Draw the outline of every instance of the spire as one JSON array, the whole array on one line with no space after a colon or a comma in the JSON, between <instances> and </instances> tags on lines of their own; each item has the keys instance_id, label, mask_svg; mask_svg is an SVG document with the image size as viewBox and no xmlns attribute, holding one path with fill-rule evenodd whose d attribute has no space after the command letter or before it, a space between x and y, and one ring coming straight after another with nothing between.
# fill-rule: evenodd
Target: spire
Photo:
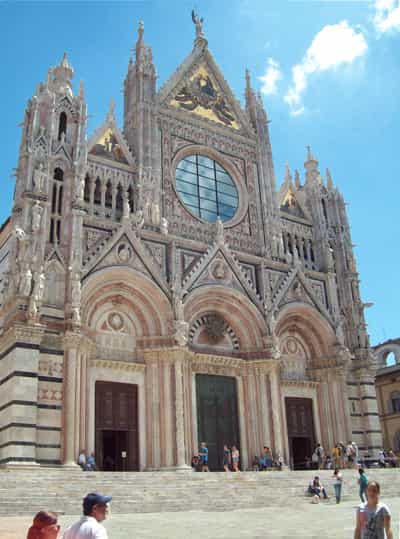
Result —
<instances>
[{"instance_id":1,"label":"spire","mask_svg":"<svg viewBox=\"0 0 400 539\"><path fill-rule=\"evenodd\" d=\"M67 93L72 96L72 88L71 81L74 75L74 71L71 65L69 64L66 51L63 56L63 57L59 65L55 67L52 71L53 77L53 86L55 90L61 93Z\"/></svg>"},{"instance_id":2,"label":"spire","mask_svg":"<svg viewBox=\"0 0 400 539\"><path fill-rule=\"evenodd\" d=\"M289 164L287 161L285 164L285 177L284 179L285 183L290 183L292 182L292 178L290 170Z\"/></svg>"},{"instance_id":3,"label":"spire","mask_svg":"<svg viewBox=\"0 0 400 539\"><path fill-rule=\"evenodd\" d=\"M79 92L79 97L83 100L85 99L84 84L84 83L81 79L80 83Z\"/></svg>"},{"instance_id":4,"label":"spire","mask_svg":"<svg viewBox=\"0 0 400 539\"><path fill-rule=\"evenodd\" d=\"M326 168L326 174L327 188L330 190L334 189L333 188L333 183L332 178L330 173L329 168Z\"/></svg>"},{"instance_id":5,"label":"spire","mask_svg":"<svg viewBox=\"0 0 400 539\"><path fill-rule=\"evenodd\" d=\"M296 189L300 189L301 188L301 184L299 172L296 168L295 170L294 176L295 178L295 183Z\"/></svg>"},{"instance_id":6,"label":"spire","mask_svg":"<svg viewBox=\"0 0 400 539\"><path fill-rule=\"evenodd\" d=\"M112 97L110 98L109 109L107 115L107 121L115 123L115 103L113 98Z\"/></svg>"},{"instance_id":7,"label":"spire","mask_svg":"<svg viewBox=\"0 0 400 539\"><path fill-rule=\"evenodd\" d=\"M195 48L200 47L198 48L203 48L207 46L208 43L203 32L203 23L204 19L199 16L193 9L191 15L192 16L192 20L195 26L195 39L194 44Z\"/></svg>"},{"instance_id":8,"label":"spire","mask_svg":"<svg viewBox=\"0 0 400 539\"><path fill-rule=\"evenodd\" d=\"M304 166L307 172L306 173L306 181L308 182L312 180L316 180L319 182L318 176L320 175L318 169L318 162L315 158L311 150L311 146L307 146L307 159L305 163L304 162Z\"/></svg>"},{"instance_id":9,"label":"spire","mask_svg":"<svg viewBox=\"0 0 400 539\"><path fill-rule=\"evenodd\" d=\"M144 25L143 21L139 21L138 28L138 38L136 44L136 62L139 63L142 59L145 47L144 42Z\"/></svg>"}]
</instances>

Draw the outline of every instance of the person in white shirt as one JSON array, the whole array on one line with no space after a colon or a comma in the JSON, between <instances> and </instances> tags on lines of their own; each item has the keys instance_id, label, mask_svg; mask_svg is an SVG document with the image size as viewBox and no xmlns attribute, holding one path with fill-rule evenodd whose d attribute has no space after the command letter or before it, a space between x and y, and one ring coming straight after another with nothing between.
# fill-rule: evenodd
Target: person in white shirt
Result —
<instances>
[{"instance_id":1,"label":"person in white shirt","mask_svg":"<svg viewBox=\"0 0 400 539\"><path fill-rule=\"evenodd\" d=\"M104 496L98 493L89 493L83 500L83 517L77 522L72 525L64 532L63 539L108 539L107 531L101 523L103 521L107 518L108 510L108 505L112 498L109 496Z\"/></svg>"}]
</instances>

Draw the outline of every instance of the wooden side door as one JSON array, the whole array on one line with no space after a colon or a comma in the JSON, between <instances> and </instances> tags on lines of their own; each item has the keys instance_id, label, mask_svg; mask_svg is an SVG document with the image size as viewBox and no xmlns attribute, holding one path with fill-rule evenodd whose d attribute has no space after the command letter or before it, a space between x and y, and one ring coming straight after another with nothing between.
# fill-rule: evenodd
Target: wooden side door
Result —
<instances>
[{"instance_id":1,"label":"wooden side door","mask_svg":"<svg viewBox=\"0 0 400 539\"><path fill-rule=\"evenodd\" d=\"M95 419L96 441L96 455L99 466L101 467L105 457L104 452L103 431L113 432L115 437L115 454L111 456L115 463L115 469L135 470L139 470L138 433L138 406L137 385L109 382L96 382L95 391ZM126 452L126 460L124 464L121 458L122 450Z\"/></svg>"}]
</instances>

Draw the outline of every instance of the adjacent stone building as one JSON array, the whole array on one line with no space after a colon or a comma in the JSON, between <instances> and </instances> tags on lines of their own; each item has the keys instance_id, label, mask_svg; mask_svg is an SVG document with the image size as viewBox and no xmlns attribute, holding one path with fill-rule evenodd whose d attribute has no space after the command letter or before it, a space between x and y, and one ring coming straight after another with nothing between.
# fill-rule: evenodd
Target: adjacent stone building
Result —
<instances>
[{"instance_id":1,"label":"adjacent stone building","mask_svg":"<svg viewBox=\"0 0 400 539\"><path fill-rule=\"evenodd\" d=\"M236 100L208 48L199 17L193 16L196 32L193 50L161 88L156 88L156 71L150 47L145 45L143 24L139 25L135 59L130 59L124 86L124 128L117 127L112 103L104 122L87 141L87 107L82 83L77 94L72 87L73 70L66 56L38 86L25 111L12 213L0 232L1 309L0 314L0 463L75 464L79 450L95 451L100 468L136 470L186 469L201 440L209 444L211 469L220 469L223 443L239 446L244 469L265 444L296 466L301 466L317 441L329 449L338 441L354 440L365 453L382 446L374 383L375 363L370 349L343 195L334 186L328 169L323 181L315 158L308 147L304 179L287 168L283 184L277 192L267 116L246 72L245 107Z\"/></svg>"},{"instance_id":2,"label":"adjacent stone building","mask_svg":"<svg viewBox=\"0 0 400 539\"><path fill-rule=\"evenodd\" d=\"M383 447L400 453L400 339L390 339L372 348L377 362L376 388L379 412L383 437Z\"/></svg>"}]
</instances>

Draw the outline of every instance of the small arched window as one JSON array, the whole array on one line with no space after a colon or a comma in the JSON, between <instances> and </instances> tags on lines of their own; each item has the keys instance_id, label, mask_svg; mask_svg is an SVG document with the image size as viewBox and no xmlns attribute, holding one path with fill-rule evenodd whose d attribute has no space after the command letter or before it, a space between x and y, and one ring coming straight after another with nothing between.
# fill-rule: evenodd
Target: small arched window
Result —
<instances>
[{"instance_id":1,"label":"small arched window","mask_svg":"<svg viewBox=\"0 0 400 539\"><path fill-rule=\"evenodd\" d=\"M322 199L322 204L323 212L325 220L326 221L328 221L328 219L326 203L325 199L322 198L321 201Z\"/></svg>"},{"instance_id":2,"label":"small arched window","mask_svg":"<svg viewBox=\"0 0 400 539\"><path fill-rule=\"evenodd\" d=\"M101 204L101 183L100 178L97 178L95 182L94 199L94 204Z\"/></svg>"},{"instance_id":3,"label":"small arched window","mask_svg":"<svg viewBox=\"0 0 400 539\"><path fill-rule=\"evenodd\" d=\"M131 185L128 189L128 198L130 206L130 212L133 212L134 204L134 190L132 186Z\"/></svg>"},{"instance_id":4,"label":"small arched window","mask_svg":"<svg viewBox=\"0 0 400 539\"><path fill-rule=\"evenodd\" d=\"M55 168L53 178L58 181L63 181L64 173L62 169L60 168Z\"/></svg>"},{"instance_id":5,"label":"small arched window","mask_svg":"<svg viewBox=\"0 0 400 539\"><path fill-rule=\"evenodd\" d=\"M90 178L87 174L85 177L84 188L84 201L86 202L90 202Z\"/></svg>"},{"instance_id":6,"label":"small arched window","mask_svg":"<svg viewBox=\"0 0 400 539\"><path fill-rule=\"evenodd\" d=\"M110 180L107 183L106 187L105 200L105 206L109 208L113 207L112 206L112 184Z\"/></svg>"},{"instance_id":7,"label":"small arched window","mask_svg":"<svg viewBox=\"0 0 400 539\"><path fill-rule=\"evenodd\" d=\"M66 136L67 128L67 116L65 112L64 111L60 113L59 120L58 139L59 140L61 140L63 132L65 137Z\"/></svg>"},{"instance_id":8,"label":"small arched window","mask_svg":"<svg viewBox=\"0 0 400 539\"><path fill-rule=\"evenodd\" d=\"M311 239L310 241L310 257L312 262L315 263L315 259L313 247Z\"/></svg>"},{"instance_id":9,"label":"small arched window","mask_svg":"<svg viewBox=\"0 0 400 539\"><path fill-rule=\"evenodd\" d=\"M390 394L391 401L391 405L392 411L393 413L400 412L400 391L395 391Z\"/></svg>"},{"instance_id":10,"label":"small arched window","mask_svg":"<svg viewBox=\"0 0 400 539\"><path fill-rule=\"evenodd\" d=\"M122 213L123 207L123 195L122 197L123 190L121 184L118 184L117 190L116 201L116 210L121 211Z\"/></svg>"}]
</instances>

